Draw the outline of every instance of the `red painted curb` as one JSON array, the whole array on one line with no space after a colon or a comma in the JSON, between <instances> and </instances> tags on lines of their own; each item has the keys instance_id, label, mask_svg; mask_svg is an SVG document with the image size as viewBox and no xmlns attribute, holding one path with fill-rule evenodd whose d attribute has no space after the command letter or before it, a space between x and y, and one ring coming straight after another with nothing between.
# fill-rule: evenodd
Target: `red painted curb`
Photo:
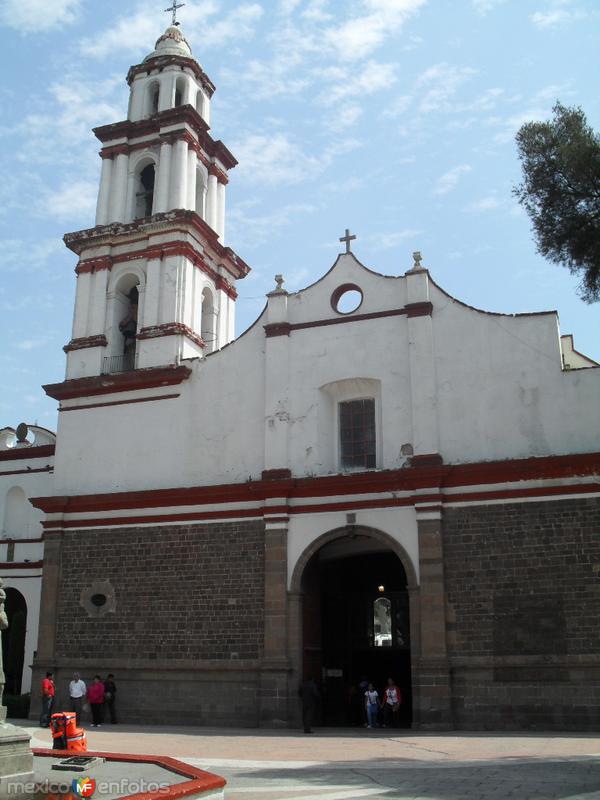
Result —
<instances>
[{"instance_id":1,"label":"red painted curb","mask_svg":"<svg viewBox=\"0 0 600 800\"><path fill-rule=\"evenodd\" d=\"M189 780L173 786L165 787L157 792L144 792L126 796L120 800L157 800L163 798L174 800L196 794L201 791L208 791L223 788L226 784L226 780L220 776L199 769L170 757L154 755L143 755L93 751L87 751L87 753L78 753L74 755L85 755L102 758L108 761L117 761L129 763L147 763L157 765L169 771L189 778ZM74 756L73 752L50 749L32 748L34 756L64 758Z\"/></svg>"}]
</instances>

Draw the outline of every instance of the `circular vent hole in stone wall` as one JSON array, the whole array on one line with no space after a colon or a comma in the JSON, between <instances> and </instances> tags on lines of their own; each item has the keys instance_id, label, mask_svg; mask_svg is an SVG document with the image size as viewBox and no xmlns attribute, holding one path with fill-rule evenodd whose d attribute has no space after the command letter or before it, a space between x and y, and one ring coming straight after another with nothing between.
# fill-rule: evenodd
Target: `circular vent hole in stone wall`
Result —
<instances>
[{"instance_id":1,"label":"circular vent hole in stone wall","mask_svg":"<svg viewBox=\"0 0 600 800\"><path fill-rule=\"evenodd\" d=\"M97 593L92 595L90 599L92 604L96 607L99 608L103 607L107 602L107 596L103 594Z\"/></svg>"},{"instance_id":2,"label":"circular vent hole in stone wall","mask_svg":"<svg viewBox=\"0 0 600 800\"><path fill-rule=\"evenodd\" d=\"M361 288L354 284L344 284L336 289L332 295L331 300L332 307L337 313L344 314L349 314L359 309L363 299L363 294Z\"/></svg>"}]
</instances>

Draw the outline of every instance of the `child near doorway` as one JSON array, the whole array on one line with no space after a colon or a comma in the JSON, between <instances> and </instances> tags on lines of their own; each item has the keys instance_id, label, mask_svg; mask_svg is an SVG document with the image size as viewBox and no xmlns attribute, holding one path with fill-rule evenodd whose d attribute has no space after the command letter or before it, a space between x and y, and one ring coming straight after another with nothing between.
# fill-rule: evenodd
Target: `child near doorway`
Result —
<instances>
[{"instance_id":1,"label":"child near doorway","mask_svg":"<svg viewBox=\"0 0 600 800\"><path fill-rule=\"evenodd\" d=\"M377 727L377 722L379 707L378 700L379 696L372 683L369 683L365 695L365 704L367 715L367 728L372 728Z\"/></svg>"}]
</instances>

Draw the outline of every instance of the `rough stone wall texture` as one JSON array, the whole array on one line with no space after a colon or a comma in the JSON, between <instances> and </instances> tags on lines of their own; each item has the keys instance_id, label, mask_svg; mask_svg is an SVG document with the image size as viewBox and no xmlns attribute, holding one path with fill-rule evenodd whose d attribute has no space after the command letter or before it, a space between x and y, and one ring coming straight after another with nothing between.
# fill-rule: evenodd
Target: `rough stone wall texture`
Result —
<instances>
[{"instance_id":1,"label":"rough stone wall texture","mask_svg":"<svg viewBox=\"0 0 600 800\"><path fill-rule=\"evenodd\" d=\"M264 629L264 524L262 520L201 525L105 530L77 530L64 532L55 653L57 666L77 663L82 673L115 671L125 683L118 703L127 720L162 716L165 711L201 722L256 723L256 676L248 667L262 657ZM114 590L116 610L100 616L90 615L80 604L82 591L91 591L94 584L108 581Z\"/></svg>"},{"instance_id":2,"label":"rough stone wall texture","mask_svg":"<svg viewBox=\"0 0 600 800\"><path fill-rule=\"evenodd\" d=\"M600 612L600 498L507 504L445 510L443 524L448 649L451 667L454 723L457 727L597 729L600 724L600 638L597 631Z\"/></svg>"}]
</instances>

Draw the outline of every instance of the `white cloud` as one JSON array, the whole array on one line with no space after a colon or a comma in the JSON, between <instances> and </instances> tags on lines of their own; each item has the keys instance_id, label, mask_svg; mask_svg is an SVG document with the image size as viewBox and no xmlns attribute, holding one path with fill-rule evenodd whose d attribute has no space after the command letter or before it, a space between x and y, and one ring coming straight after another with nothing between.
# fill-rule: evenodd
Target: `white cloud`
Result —
<instances>
[{"instance_id":1,"label":"white cloud","mask_svg":"<svg viewBox=\"0 0 600 800\"><path fill-rule=\"evenodd\" d=\"M440 196L446 194L455 188L459 181L461 176L472 171L472 167L467 164L462 164L454 167L442 175L438 180L432 194Z\"/></svg>"},{"instance_id":2,"label":"white cloud","mask_svg":"<svg viewBox=\"0 0 600 800\"><path fill-rule=\"evenodd\" d=\"M95 210L97 192L98 188L96 182L83 180L76 180L63 183L59 189L54 191L49 191L43 201L43 210L45 214L60 220L66 220L71 219L76 220L83 219L90 220Z\"/></svg>"},{"instance_id":3,"label":"white cloud","mask_svg":"<svg viewBox=\"0 0 600 800\"><path fill-rule=\"evenodd\" d=\"M262 7L256 3L246 3L238 6L227 13L218 22L214 23L207 29L197 33L196 41L200 42L202 47L214 47L222 45L232 40L237 41L250 38L254 35L255 26L264 13ZM188 26L190 38L195 30L194 26Z\"/></svg>"},{"instance_id":4,"label":"white cloud","mask_svg":"<svg viewBox=\"0 0 600 800\"><path fill-rule=\"evenodd\" d=\"M307 7L302 12L301 16L312 23L331 21L333 15L325 10L330 0L310 0Z\"/></svg>"},{"instance_id":5,"label":"white cloud","mask_svg":"<svg viewBox=\"0 0 600 800\"><path fill-rule=\"evenodd\" d=\"M554 28L559 26L569 21L573 18L572 14L564 9L560 9L550 9L546 11L538 11L529 16L533 25L541 29Z\"/></svg>"},{"instance_id":6,"label":"white cloud","mask_svg":"<svg viewBox=\"0 0 600 800\"><path fill-rule=\"evenodd\" d=\"M338 75L333 85L328 87L321 95L321 99L327 103L335 102L350 96L358 98L370 95L390 87L396 82L396 65L392 63L380 63L373 61L368 61L360 70L360 74L355 74L354 70L341 69L333 70L329 73Z\"/></svg>"},{"instance_id":7,"label":"white cloud","mask_svg":"<svg viewBox=\"0 0 600 800\"><path fill-rule=\"evenodd\" d=\"M337 157L361 146L361 142L353 138L333 139L319 155L310 155L303 151L299 144L290 139L287 134L280 132L268 135L256 134L247 136L233 147L239 159L240 165L237 171L240 177L258 184L269 186L291 185L314 179L318 175Z\"/></svg>"},{"instance_id":8,"label":"white cloud","mask_svg":"<svg viewBox=\"0 0 600 800\"><path fill-rule=\"evenodd\" d=\"M49 338L45 337L41 337L39 338L35 338L22 340L16 344L16 347L21 350L28 351L32 350L37 349L47 344ZM37 400L38 398L34 398Z\"/></svg>"},{"instance_id":9,"label":"white cloud","mask_svg":"<svg viewBox=\"0 0 600 800\"><path fill-rule=\"evenodd\" d=\"M275 232L286 227L291 223L297 220L300 215L309 214L316 211L317 207L308 203L295 203L282 206L263 214L253 213L248 213L248 204L239 203L228 213L228 229L235 239L236 246L248 249L253 249L262 245L271 240ZM255 204L250 204L250 207L255 207Z\"/></svg>"},{"instance_id":10,"label":"white cloud","mask_svg":"<svg viewBox=\"0 0 600 800\"><path fill-rule=\"evenodd\" d=\"M458 90L463 84L476 74L476 70L469 67L459 67L443 62L431 66L420 75L416 83L417 90L420 98L419 109L421 113L430 113L435 111L452 110L452 101Z\"/></svg>"},{"instance_id":11,"label":"white cloud","mask_svg":"<svg viewBox=\"0 0 600 800\"><path fill-rule=\"evenodd\" d=\"M348 105L342 107L335 112L333 116L326 120L325 126L329 132L339 132L352 126L359 120L363 113L363 109L357 105Z\"/></svg>"},{"instance_id":12,"label":"white cloud","mask_svg":"<svg viewBox=\"0 0 600 800\"><path fill-rule=\"evenodd\" d=\"M587 14L583 9L576 7L574 0L548 0L545 7L531 14L529 18L533 25L540 29L552 29L557 28L576 20L584 18Z\"/></svg>"},{"instance_id":13,"label":"white cloud","mask_svg":"<svg viewBox=\"0 0 600 800\"><path fill-rule=\"evenodd\" d=\"M249 135L235 145L233 149L239 160L238 176L265 185L277 185L298 183L312 178L320 172L323 165L320 159L303 152L299 145L292 141L283 133L276 133L272 135Z\"/></svg>"},{"instance_id":14,"label":"white cloud","mask_svg":"<svg viewBox=\"0 0 600 800\"><path fill-rule=\"evenodd\" d=\"M369 55L389 36L397 34L405 22L425 4L426 0L363 0L362 6L366 12L330 29L326 33L326 41L331 47L335 48L340 58L344 60L356 61Z\"/></svg>"},{"instance_id":15,"label":"white cloud","mask_svg":"<svg viewBox=\"0 0 600 800\"><path fill-rule=\"evenodd\" d=\"M477 212L485 212L498 209L505 203L494 195L487 195L469 204L465 209L466 211Z\"/></svg>"},{"instance_id":16,"label":"white cloud","mask_svg":"<svg viewBox=\"0 0 600 800\"><path fill-rule=\"evenodd\" d=\"M32 0L3 0L0 10L0 24L13 28L24 34L48 31L57 27L71 24L76 21L81 4L81 0Z\"/></svg>"},{"instance_id":17,"label":"white cloud","mask_svg":"<svg viewBox=\"0 0 600 800\"><path fill-rule=\"evenodd\" d=\"M486 14L495 8L505 3L507 0L471 0L471 3L474 8L479 14L484 15Z\"/></svg>"},{"instance_id":18,"label":"white cloud","mask_svg":"<svg viewBox=\"0 0 600 800\"><path fill-rule=\"evenodd\" d=\"M197 42L199 47L204 49L223 45L229 41L247 38L253 35L255 26L264 13L262 6L257 3L242 3L227 10L216 0L199 0L193 4L187 4L181 28L190 43ZM114 52L127 53L134 55L144 55L151 51L157 38L157 32L165 28L168 23L160 9L149 10L147 4L142 3L126 16L119 18L114 25L93 38L84 39L81 45L81 50L85 55L100 59L105 58Z\"/></svg>"},{"instance_id":19,"label":"white cloud","mask_svg":"<svg viewBox=\"0 0 600 800\"><path fill-rule=\"evenodd\" d=\"M402 230L376 234L366 237L367 242L371 243L372 247L375 251L392 249L397 247L400 243L414 238L422 234L424 230L407 228Z\"/></svg>"},{"instance_id":20,"label":"white cloud","mask_svg":"<svg viewBox=\"0 0 600 800\"><path fill-rule=\"evenodd\" d=\"M63 252L64 244L57 237L30 241L19 239L0 239L0 250L2 257L0 264L0 271L24 271L37 270L45 267L52 258Z\"/></svg>"}]
</instances>

